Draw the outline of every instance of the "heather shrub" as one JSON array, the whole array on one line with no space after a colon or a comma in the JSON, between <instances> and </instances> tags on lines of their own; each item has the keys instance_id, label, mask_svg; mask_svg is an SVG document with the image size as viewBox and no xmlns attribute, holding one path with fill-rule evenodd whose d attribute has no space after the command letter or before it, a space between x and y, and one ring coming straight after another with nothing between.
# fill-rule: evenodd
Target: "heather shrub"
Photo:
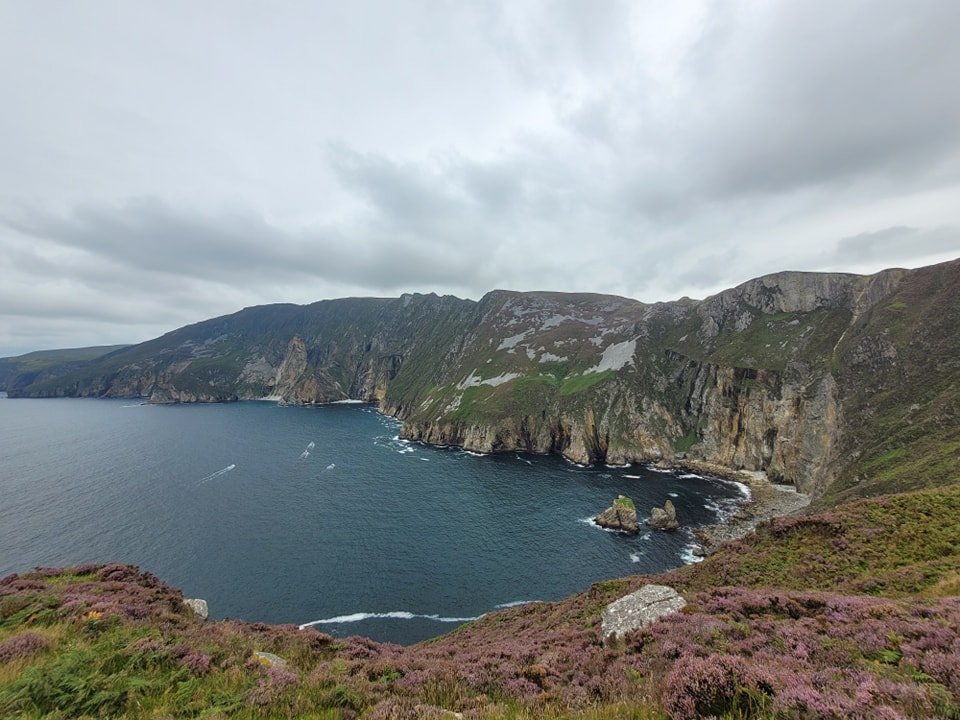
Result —
<instances>
[{"instance_id":1,"label":"heather shrub","mask_svg":"<svg viewBox=\"0 0 960 720\"><path fill-rule=\"evenodd\" d=\"M250 703L259 707L266 707L276 702L284 691L299 684L299 677L294 673L286 669L277 667L270 667L265 669L262 677L258 680L256 685L249 693L247 698Z\"/></svg>"},{"instance_id":2,"label":"heather shrub","mask_svg":"<svg viewBox=\"0 0 960 720\"><path fill-rule=\"evenodd\" d=\"M119 582L135 579L138 573L137 569L129 565L117 564L111 564L101 567L96 573L97 577L102 581Z\"/></svg>"},{"instance_id":3,"label":"heather shrub","mask_svg":"<svg viewBox=\"0 0 960 720\"><path fill-rule=\"evenodd\" d=\"M663 700L665 709L676 720L694 720L698 718L731 714L741 718L759 717L767 709L773 690L773 680L763 671L739 657L727 655L715 655L705 658L685 658L677 662L666 680Z\"/></svg>"},{"instance_id":4,"label":"heather shrub","mask_svg":"<svg viewBox=\"0 0 960 720\"><path fill-rule=\"evenodd\" d=\"M48 647L49 643L45 637L32 632L24 632L0 642L0 663L29 657Z\"/></svg>"}]
</instances>

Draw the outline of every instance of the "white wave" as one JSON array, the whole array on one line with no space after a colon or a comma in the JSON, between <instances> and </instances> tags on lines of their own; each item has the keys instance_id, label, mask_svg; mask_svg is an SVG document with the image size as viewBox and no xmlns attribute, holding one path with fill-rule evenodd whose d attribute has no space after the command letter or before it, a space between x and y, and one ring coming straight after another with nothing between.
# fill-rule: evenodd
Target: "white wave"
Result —
<instances>
[{"instance_id":1,"label":"white wave","mask_svg":"<svg viewBox=\"0 0 960 720\"><path fill-rule=\"evenodd\" d=\"M477 452L469 450L464 449L462 452L468 455L476 457L483 457L487 455L487 453Z\"/></svg>"},{"instance_id":2,"label":"white wave","mask_svg":"<svg viewBox=\"0 0 960 720\"><path fill-rule=\"evenodd\" d=\"M641 554L639 553L630 553L630 556L631 562L636 563L640 562L641 558Z\"/></svg>"},{"instance_id":3,"label":"white wave","mask_svg":"<svg viewBox=\"0 0 960 720\"><path fill-rule=\"evenodd\" d=\"M299 625L299 629L304 629L308 627L317 625L353 623L371 619L400 619L404 620L417 619L425 619L445 623L462 623L480 619L483 615L472 617L446 617L435 614L419 614L406 611L392 611L381 613L374 613L360 612L312 621Z\"/></svg>"},{"instance_id":4,"label":"white wave","mask_svg":"<svg viewBox=\"0 0 960 720\"><path fill-rule=\"evenodd\" d=\"M315 447L315 442L311 441L311 443L310 441L306 447L306 450L313 450Z\"/></svg>"},{"instance_id":5,"label":"white wave","mask_svg":"<svg viewBox=\"0 0 960 720\"><path fill-rule=\"evenodd\" d=\"M305 459L309 457L310 453L308 450L304 450L300 455L300 459Z\"/></svg>"},{"instance_id":6,"label":"white wave","mask_svg":"<svg viewBox=\"0 0 960 720\"><path fill-rule=\"evenodd\" d=\"M747 500L751 499L752 495L752 491L746 484L736 481L731 481L733 485L737 487L740 492Z\"/></svg>"},{"instance_id":7,"label":"white wave","mask_svg":"<svg viewBox=\"0 0 960 720\"><path fill-rule=\"evenodd\" d=\"M668 496L676 498L677 497L679 497L678 493L672 492L667 492Z\"/></svg>"},{"instance_id":8,"label":"white wave","mask_svg":"<svg viewBox=\"0 0 960 720\"><path fill-rule=\"evenodd\" d=\"M652 536L652 533L648 531L649 532L645 532L641 537L640 535L640 539L646 541L646 540L650 540Z\"/></svg>"},{"instance_id":9,"label":"white wave","mask_svg":"<svg viewBox=\"0 0 960 720\"><path fill-rule=\"evenodd\" d=\"M235 464L231 464L226 467L201 479L198 483L205 483L213 479L223 475L235 469L236 465Z\"/></svg>"},{"instance_id":10,"label":"white wave","mask_svg":"<svg viewBox=\"0 0 960 720\"><path fill-rule=\"evenodd\" d=\"M618 533L622 531L620 531L609 528L605 528L599 525L595 522L593 517L584 518L578 519L578 522L582 523L601 530L605 532Z\"/></svg>"},{"instance_id":11,"label":"white wave","mask_svg":"<svg viewBox=\"0 0 960 720\"><path fill-rule=\"evenodd\" d=\"M604 465L608 468L613 469L623 469L628 468L632 465L629 463L625 463L620 465L612 464L608 464Z\"/></svg>"},{"instance_id":12,"label":"white wave","mask_svg":"<svg viewBox=\"0 0 960 720\"><path fill-rule=\"evenodd\" d=\"M669 469L660 468L652 465L649 465L645 467L649 471L655 472L661 474L673 474L673 470Z\"/></svg>"},{"instance_id":13,"label":"white wave","mask_svg":"<svg viewBox=\"0 0 960 720\"><path fill-rule=\"evenodd\" d=\"M336 467L335 463L331 463L324 469L327 470L331 470L335 468Z\"/></svg>"},{"instance_id":14,"label":"white wave","mask_svg":"<svg viewBox=\"0 0 960 720\"><path fill-rule=\"evenodd\" d=\"M327 404L364 404L368 401L357 399L342 399L344 400L333 401Z\"/></svg>"},{"instance_id":15,"label":"white wave","mask_svg":"<svg viewBox=\"0 0 960 720\"><path fill-rule=\"evenodd\" d=\"M680 557L685 564L692 564L702 562L704 558L694 555L692 551L696 547L696 543L692 543L687 545L681 550Z\"/></svg>"},{"instance_id":16,"label":"white wave","mask_svg":"<svg viewBox=\"0 0 960 720\"><path fill-rule=\"evenodd\" d=\"M679 474L679 479L703 479L703 476L697 474L691 473Z\"/></svg>"},{"instance_id":17,"label":"white wave","mask_svg":"<svg viewBox=\"0 0 960 720\"><path fill-rule=\"evenodd\" d=\"M625 474L623 477L629 479L637 479L637 480L641 479L641 476L637 475L630 475Z\"/></svg>"},{"instance_id":18,"label":"white wave","mask_svg":"<svg viewBox=\"0 0 960 720\"><path fill-rule=\"evenodd\" d=\"M544 602L539 600L518 600L499 604L495 606L498 609L503 609L515 607L524 605L528 604Z\"/></svg>"},{"instance_id":19,"label":"white wave","mask_svg":"<svg viewBox=\"0 0 960 720\"><path fill-rule=\"evenodd\" d=\"M516 459L529 465L533 465L533 462L524 458L523 458L518 455L516 455Z\"/></svg>"},{"instance_id":20,"label":"white wave","mask_svg":"<svg viewBox=\"0 0 960 720\"><path fill-rule=\"evenodd\" d=\"M423 461L429 462L431 460L428 458L421 457L420 460Z\"/></svg>"}]
</instances>

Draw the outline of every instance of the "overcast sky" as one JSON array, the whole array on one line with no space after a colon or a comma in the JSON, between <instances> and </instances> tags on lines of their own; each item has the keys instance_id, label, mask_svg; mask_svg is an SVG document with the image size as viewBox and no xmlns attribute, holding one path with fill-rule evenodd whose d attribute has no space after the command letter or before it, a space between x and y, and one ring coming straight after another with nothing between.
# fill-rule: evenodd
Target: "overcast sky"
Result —
<instances>
[{"instance_id":1,"label":"overcast sky","mask_svg":"<svg viewBox=\"0 0 960 720\"><path fill-rule=\"evenodd\" d=\"M914 267L960 256L960 3L955 0L656 2L592 0L469 2L454 0L317 2L0 0L0 356L44 348L142 341L179 326L260 303L432 291L476 298L492 288L592 291L655 300L703 296L761 274L787 269L869 272L892 266Z\"/></svg>"}]
</instances>

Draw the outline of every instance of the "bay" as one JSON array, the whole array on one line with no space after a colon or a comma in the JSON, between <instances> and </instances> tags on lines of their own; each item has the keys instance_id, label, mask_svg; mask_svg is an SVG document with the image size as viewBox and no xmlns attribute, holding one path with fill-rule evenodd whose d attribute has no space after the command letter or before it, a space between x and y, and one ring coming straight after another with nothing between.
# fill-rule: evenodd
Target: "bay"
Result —
<instances>
[{"instance_id":1,"label":"bay","mask_svg":"<svg viewBox=\"0 0 960 720\"><path fill-rule=\"evenodd\" d=\"M559 599L601 580L628 574L658 572L690 561L691 526L714 522L731 512L742 497L737 487L717 480L644 468L577 467L559 458L511 453L479 457L454 448L432 448L399 440L400 424L365 405L282 407L264 402L205 405L150 406L126 400L10 400L0 398L0 575L40 567L85 562L133 563L182 589L186 596L208 599L212 617L276 623L312 624L335 635L361 634L385 641L411 643L448 631L464 620L518 602ZM686 529L673 533L643 531L632 537L599 529L589 521L620 493L634 498L642 518L670 496Z\"/></svg>"}]
</instances>

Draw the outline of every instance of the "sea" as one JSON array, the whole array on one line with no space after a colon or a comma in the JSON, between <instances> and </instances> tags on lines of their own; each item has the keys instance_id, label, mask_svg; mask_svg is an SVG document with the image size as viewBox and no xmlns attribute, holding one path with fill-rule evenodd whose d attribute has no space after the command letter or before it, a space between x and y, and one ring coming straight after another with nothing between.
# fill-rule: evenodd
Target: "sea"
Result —
<instances>
[{"instance_id":1,"label":"sea","mask_svg":"<svg viewBox=\"0 0 960 720\"><path fill-rule=\"evenodd\" d=\"M637 573L655 573L693 561L691 528L725 519L743 500L746 489L720 480L647 467L581 467L559 457L512 453L480 456L457 448L430 447L400 439L401 424L363 403L285 408L271 402L150 406L129 400L83 399L10 399L0 396L0 576L37 567L90 562L129 562L182 589L186 597L206 598L212 617L316 627L335 636L361 635L406 645L450 631L463 622L520 603L555 600L586 589L595 581ZM603 530L591 521L621 493L635 499L641 519L670 497L685 528L673 533L645 530L634 536Z\"/></svg>"}]
</instances>

